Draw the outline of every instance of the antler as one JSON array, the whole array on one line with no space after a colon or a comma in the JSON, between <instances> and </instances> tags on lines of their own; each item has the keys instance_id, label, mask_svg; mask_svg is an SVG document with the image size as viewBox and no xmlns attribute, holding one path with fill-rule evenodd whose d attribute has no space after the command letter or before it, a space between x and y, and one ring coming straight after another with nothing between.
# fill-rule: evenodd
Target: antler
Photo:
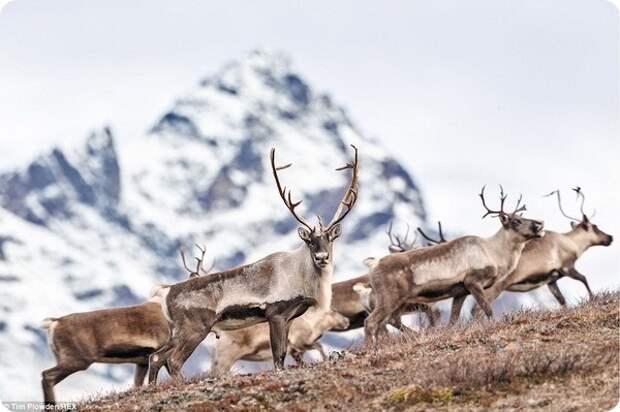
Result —
<instances>
[{"instance_id":1,"label":"antler","mask_svg":"<svg viewBox=\"0 0 620 412\"><path fill-rule=\"evenodd\" d=\"M297 202L293 202L291 198L291 191L284 186L282 188L277 172L280 170L286 169L292 165L292 163L287 164L283 166L276 167L275 162L275 148L272 148L270 154L271 165L273 173L276 183L279 194L286 206L297 221L306 227L310 230L314 229L309 225L305 219L300 216L295 212L295 208L303 202L301 200Z\"/></svg>"},{"instance_id":2,"label":"antler","mask_svg":"<svg viewBox=\"0 0 620 412\"><path fill-rule=\"evenodd\" d=\"M442 229L442 225L440 221L438 221L439 240L435 239L434 239L429 236L419 227L418 226L417 230L429 243L435 244L439 244L447 242L447 241L444 236Z\"/></svg>"},{"instance_id":3,"label":"antler","mask_svg":"<svg viewBox=\"0 0 620 412\"><path fill-rule=\"evenodd\" d=\"M407 242L410 230L408 223L407 226L407 230L404 239L401 239L399 235L393 235L392 232L393 225L393 221L391 221L387 232L390 242L389 251L393 253L400 252L412 249L417 239L417 234L414 238L410 243Z\"/></svg>"},{"instance_id":4,"label":"antler","mask_svg":"<svg viewBox=\"0 0 620 412\"><path fill-rule=\"evenodd\" d=\"M447 240L445 238L443 233L441 221L438 221L438 229L441 243L445 243Z\"/></svg>"},{"instance_id":5,"label":"antler","mask_svg":"<svg viewBox=\"0 0 620 412\"><path fill-rule=\"evenodd\" d=\"M354 157L353 162L348 162L343 166L335 170L340 171L348 169L352 169L352 173L351 180L347 189L344 194L339 206L335 213L326 230L330 229L335 225L344 219L351 210L357 200L358 194L358 190L357 183L359 170L358 157L358 150L356 146L352 145L351 146L354 150Z\"/></svg>"},{"instance_id":6,"label":"antler","mask_svg":"<svg viewBox=\"0 0 620 412\"><path fill-rule=\"evenodd\" d=\"M584 215L585 217L585 213L583 209L585 200L585 196L581 190L581 187L578 186L574 188L571 189L576 192L577 199L581 198L580 211L583 217Z\"/></svg>"},{"instance_id":7,"label":"antler","mask_svg":"<svg viewBox=\"0 0 620 412\"><path fill-rule=\"evenodd\" d=\"M553 191L544 196L544 197L548 197L554 195L552 194L556 194L558 203L559 209L563 216L569 219L577 222L581 222L581 219L578 219L571 216L565 213L561 204L561 197L559 189L557 189ZM580 191L577 192L580 193Z\"/></svg>"},{"instance_id":8,"label":"antler","mask_svg":"<svg viewBox=\"0 0 620 412\"><path fill-rule=\"evenodd\" d=\"M527 210L525 205L520 206L522 198L522 195L520 195L513 212L509 214L504 211L504 205L508 195L505 195L502 185L499 185L500 189L500 211L490 209L486 204L484 196L484 191L487 185L484 185L479 196L481 199L483 206L487 211L482 217L483 218L491 214L511 216L512 217L518 213Z\"/></svg>"},{"instance_id":9,"label":"antler","mask_svg":"<svg viewBox=\"0 0 620 412\"><path fill-rule=\"evenodd\" d=\"M523 206L519 207L520 204L522 200L523 195L521 193L516 204L515 209L512 213L511 215L513 216L518 213L526 210L526 208L525 203Z\"/></svg>"},{"instance_id":10,"label":"antler","mask_svg":"<svg viewBox=\"0 0 620 412\"><path fill-rule=\"evenodd\" d=\"M193 270L187 266L183 249L180 250L182 261L185 269L190 273L189 276L191 278L200 276L201 272L208 274L215 265L215 260L209 270L205 271L202 267L202 265L206 251L206 247L202 247L196 244L195 246L201 251L201 255L200 259L196 257L195 258L197 262L196 268L197 269Z\"/></svg>"},{"instance_id":11,"label":"antler","mask_svg":"<svg viewBox=\"0 0 620 412\"><path fill-rule=\"evenodd\" d=\"M491 214L495 214L499 215L504 213L503 208L504 203L506 198L504 196L503 189L500 184L501 193L500 196L501 203L501 207L499 211L496 211L489 208L486 204L485 198L484 197L484 193L486 186L487 185L484 185L481 190L479 196L481 199L483 207L488 211L481 217L484 218Z\"/></svg>"},{"instance_id":12,"label":"antler","mask_svg":"<svg viewBox=\"0 0 620 412\"><path fill-rule=\"evenodd\" d=\"M581 197L580 211L583 217L584 217L590 220L595 216L596 212L596 210L595 209L589 217L584 211L584 208L585 196L582 191L580 186L578 186L572 189L572 190L576 192L577 196L577 198Z\"/></svg>"}]
</instances>

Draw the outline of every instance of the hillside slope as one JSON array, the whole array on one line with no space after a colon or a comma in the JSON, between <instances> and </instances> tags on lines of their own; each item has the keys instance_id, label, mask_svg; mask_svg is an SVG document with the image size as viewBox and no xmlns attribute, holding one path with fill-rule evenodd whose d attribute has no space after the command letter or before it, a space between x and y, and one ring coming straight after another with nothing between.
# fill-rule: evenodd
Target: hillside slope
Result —
<instances>
[{"instance_id":1,"label":"hillside slope","mask_svg":"<svg viewBox=\"0 0 620 412\"><path fill-rule=\"evenodd\" d=\"M608 410L619 402L619 364L620 292L598 294L593 300L566 309L515 312L493 321L485 321L434 329L416 335L406 334L391 337L376 350L358 349L331 355L332 361L304 367L294 367L278 373L268 372L252 375L229 376L218 380L197 378L114 394L80 405L82 411L135 409L162 411L182 410L203 411L279 409L289 411L332 410L471 410L490 409L495 410L539 408L543 410Z\"/></svg>"}]
</instances>

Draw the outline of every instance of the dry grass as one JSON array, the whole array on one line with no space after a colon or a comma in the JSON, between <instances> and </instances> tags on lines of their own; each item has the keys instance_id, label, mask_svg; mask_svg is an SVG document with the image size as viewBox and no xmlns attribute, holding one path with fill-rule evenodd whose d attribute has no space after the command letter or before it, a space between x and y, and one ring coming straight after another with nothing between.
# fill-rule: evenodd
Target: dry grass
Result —
<instances>
[{"instance_id":1,"label":"dry grass","mask_svg":"<svg viewBox=\"0 0 620 412\"><path fill-rule=\"evenodd\" d=\"M110 395L79 405L84 410L179 410L204 411L277 409L291 411L324 410L504 410L508 409L575 410L608 410L618 403L620 363L620 292L608 292L575 307L548 311L519 311L505 316L501 319L433 329L419 334L404 334L388 338L376 349L362 348L342 353L338 360L300 368L291 368L279 373L267 372L251 375L233 375L218 380L195 378Z\"/></svg>"}]
</instances>

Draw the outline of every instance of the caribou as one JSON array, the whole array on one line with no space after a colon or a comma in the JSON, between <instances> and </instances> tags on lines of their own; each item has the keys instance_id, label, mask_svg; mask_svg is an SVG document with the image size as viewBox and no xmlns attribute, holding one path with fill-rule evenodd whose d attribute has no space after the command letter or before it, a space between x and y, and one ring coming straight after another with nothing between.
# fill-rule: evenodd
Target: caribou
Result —
<instances>
[{"instance_id":1,"label":"caribou","mask_svg":"<svg viewBox=\"0 0 620 412\"><path fill-rule=\"evenodd\" d=\"M347 330L356 329L364 326L364 322L374 305L368 275L364 275L332 284L332 309L349 319L349 325ZM435 325L440 317L438 309L432 304L411 303L403 308L402 313L395 314L388 322L393 327L400 330L409 329L401 322L401 316L406 313L423 312L426 316L431 327ZM404 236L392 233L393 222L391 221L386 233L389 241L388 249L390 253L400 253L419 248L416 235L409 242L409 225ZM376 265L379 259L372 257L364 259L364 264L371 269ZM440 223L440 240L428 240L437 243L445 241ZM422 233L426 239L426 234Z\"/></svg>"},{"instance_id":2,"label":"caribou","mask_svg":"<svg viewBox=\"0 0 620 412\"><path fill-rule=\"evenodd\" d=\"M45 404L50 405L55 404L54 386L73 373L87 369L92 363L134 363L136 367L134 377L134 386L141 386L148 369L149 355L166 343L169 338L168 323L162 313L160 302L155 298L139 305L71 314L57 318L46 318L40 327L47 329L49 345L56 358L57 365L42 372L42 384Z\"/></svg>"},{"instance_id":3,"label":"caribou","mask_svg":"<svg viewBox=\"0 0 620 412\"><path fill-rule=\"evenodd\" d=\"M520 206L522 197L519 198L513 212L504 212L504 205L507 197L500 185L500 210L493 210L488 208L485 200L483 187L479 196L486 211L483 217L494 216L499 218L502 227L492 236L487 238L475 236L463 236L438 245L385 256L376 265L369 273L370 284L375 298L375 305L372 312L365 321L365 335L368 343L373 343L377 341L379 330L397 313L406 305L412 302L419 303L433 302L452 297L453 301L450 321L454 322L458 317L464 300L468 294L472 294L487 316L492 318L492 308L483 290L509 274L516 267L526 242L532 239L544 236L543 221L524 218L521 213L526 210L525 205Z\"/></svg>"},{"instance_id":4,"label":"caribou","mask_svg":"<svg viewBox=\"0 0 620 412\"><path fill-rule=\"evenodd\" d=\"M566 301L556 282L563 277L571 278L583 283L591 299L592 292L585 276L574 267L576 262L586 250L593 246L609 246L613 242L613 237L599 229L597 225L591 222L592 216L588 217L583 208L585 197L580 188L573 189L581 199L581 220L565 213L561 201L560 190L555 190L546 196L556 195L559 209L562 215L571 221L571 230L564 233L546 231L546 235L542 238L533 240L527 243L517 266L514 271L505 278L501 279L484 292L491 303L505 290L513 292L527 292L546 285L559 304L565 307ZM479 306L474 306L471 313L475 316L479 315Z\"/></svg>"},{"instance_id":5,"label":"caribou","mask_svg":"<svg viewBox=\"0 0 620 412\"><path fill-rule=\"evenodd\" d=\"M273 362L276 369L282 369L287 351L289 322L309 310L328 311L331 303L331 285L333 270L333 244L341 234L340 222L350 213L358 197L358 150L353 145L354 159L336 171L352 169L350 182L331 221L325 226L319 216L318 226L313 226L295 211L302 201L292 201L291 191L281 184L278 172L292 165L276 166L274 148L270 154L270 162L278 193L290 213L301 225L297 232L303 242L302 246L292 251L274 253L258 261L207 276L195 278L162 288L162 308L171 328L171 339L150 357L149 383L155 383L159 369L167 363L171 377L179 376L182 366L200 343L213 329L220 331L235 330L268 321Z\"/></svg>"},{"instance_id":6,"label":"caribou","mask_svg":"<svg viewBox=\"0 0 620 412\"><path fill-rule=\"evenodd\" d=\"M55 405L54 386L72 374L86 369L94 363L132 363L136 365L134 376L134 386L141 386L148 370L149 355L169 341L169 328L168 323L162 312L160 298L157 293L160 288L154 288L147 302L138 305L71 314L56 318L50 317L43 320L41 327L48 331L48 343L57 361L55 366L42 372L42 383L45 405ZM195 271L187 267L183 250L180 257L191 279L209 272L203 268L202 263L207 249L196 245L202 252L201 258L196 258L197 264Z\"/></svg>"}]
</instances>

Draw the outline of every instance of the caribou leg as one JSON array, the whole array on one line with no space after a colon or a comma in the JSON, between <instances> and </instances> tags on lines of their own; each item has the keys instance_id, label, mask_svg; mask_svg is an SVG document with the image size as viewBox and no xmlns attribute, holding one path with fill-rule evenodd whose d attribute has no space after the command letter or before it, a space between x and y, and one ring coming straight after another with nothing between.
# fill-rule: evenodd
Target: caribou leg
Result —
<instances>
[{"instance_id":1,"label":"caribou leg","mask_svg":"<svg viewBox=\"0 0 620 412\"><path fill-rule=\"evenodd\" d=\"M316 300L311 298L300 298L302 297L286 302L280 302L268 305L265 311L265 315L269 323L270 335L270 340L275 370L283 369L284 365L284 361L288 347L288 333L291 320L303 314L310 307L316 305Z\"/></svg>"},{"instance_id":2,"label":"caribou leg","mask_svg":"<svg viewBox=\"0 0 620 412\"><path fill-rule=\"evenodd\" d=\"M390 311L384 307L380 306L376 306L370 314L366 319L364 323L365 335L365 341L375 345L378 338L379 329L383 327L386 322L386 320L389 316Z\"/></svg>"},{"instance_id":3,"label":"caribou leg","mask_svg":"<svg viewBox=\"0 0 620 412\"><path fill-rule=\"evenodd\" d=\"M418 304L418 310L424 313L427 319L428 323L428 327L435 327L439 321L441 316L438 308L433 304Z\"/></svg>"},{"instance_id":4,"label":"caribou leg","mask_svg":"<svg viewBox=\"0 0 620 412\"><path fill-rule=\"evenodd\" d=\"M167 365L168 372L170 372L168 361L169 356L171 352L177 344L175 336L171 340L156 351L149 357L149 362L148 383L152 384L156 382L159 371L163 365Z\"/></svg>"},{"instance_id":5,"label":"caribou leg","mask_svg":"<svg viewBox=\"0 0 620 412\"><path fill-rule=\"evenodd\" d=\"M587 280L586 277L579 272L573 267L571 267L566 271L562 271L562 274L578 281L582 283L583 283L587 290L590 298L591 299L593 298L593 294L590 288Z\"/></svg>"},{"instance_id":6,"label":"caribou leg","mask_svg":"<svg viewBox=\"0 0 620 412\"><path fill-rule=\"evenodd\" d=\"M398 311L395 315L392 316L388 322L390 325L397 329L401 332L409 331L413 331L414 330L410 328L403 324L402 322L401 315L402 317L402 312Z\"/></svg>"},{"instance_id":7,"label":"caribou leg","mask_svg":"<svg viewBox=\"0 0 620 412\"><path fill-rule=\"evenodd\" d=\"M145 377L148 371L148 359L146 359L145 363L137 363L134 375L134 386L138 387L143 385Z\"/></svg>"},{"instance_id":8,"label":"caribou leg","mask_svg":"<svg viewBox=\"0 0 620 412\"><path fill-rule=\"evenodd\" d=\"M365 342L368 342L373 345L377 343L378 335L380 331L386 330L385 326L393 318L395 314L400 314L400 310L407 302L408 297L402 298L396 302L390 301L385 302L377 295L375 306L370 314L366 319L364 324L365 338Z\"/></svg>"},{"instance_id":9,"label":"caribou leg","mask_svg":"<svg viewBox=\"0 0 620 412\"><path fill-rule=\"evenodd\" d=\"M291 350L291 355L295 361L298 366L302 366L305 363L303 359L303 352L300 352L296 350Z\"/></svg>"},{"instance_id":10,"label":"caribou leg","mask_svg":"<svg viewBox=\"0 0 620 412\"><path fill-rule=\"evenodd\" d=\"M427 305L428 310L427 315L429 320L429 324L431 328L436 326L437 325L441 322L441 313L438 307L434 305Z\"/></svg>"},{"instance_id":11,"label":"caribou leg","mask_svg":"<svg viewBox=\"0 0 620 412\"><path fill-rule=\"evenodd\" d=\"M192 333L187 336L185 336L181 345L177 346L171 351L168 363L171 377L179 377L181 374L181 368L197 347L206 337L208 335L210 327L201 330L198 326L197 330L192 331Z\"/></svg>"},{"instance_id":12,"label":"caribou leg","mask_svg":"<svg viewBox=\"0 0 620 412\"><path fill-rule=\"evenodd\" d=\"M493 317L493 313L491 305L486 295L483 286L483 281L489 278L495 269L491 267L488 267L483 269L474 271L465 276L464 283L465 288L473 295L476 301L489 319Z\"/></svg>"},{"instance_id":13,"label":"caribou leg","mask_svg":"<svg viewBox=\"0 0 620 412\"><path fill-rule=\"evenodd\" d=\"M552 294L556 299L561 306L565 306L566 302L564 297L561 291L558 286L556 281L551 282L546 285Z\"/></svg>"},{"instance_id":14,"label":"caribou leg","mask_svg":"<svg viewBox=\"0 0 620 412\"><path fill-rule=\"evenodd\" d=\"M255 347L248 345L244 347L234 340L227 339L227 335L223 335L220 340L217 341L215 345L215 354L211 368L210 373L211 376L216 377L220 376L230 371L235 362L245 356L251 354Z\"/></svg>"},{"instance_id":15,"label":"caribou leg","mask_svg":"<svg viewBox=\"0 0 620 412\"><path fill-rule=\"evenodd\" d=\"M75 360L61 360L57 365L42 372L42 386L44 394L44 401L46 405L55 405L56 401L55 402L54 386L70 375L76 372L87 369L90 364L90 362Z\"/></svg>"},{"instance_id":16,"label":"caribou leg","mask_svg":"<svg viewBox=\"0 0 620 412\"><path fill-rule=\"evenodd\" d=\"M284 368L284 362L287 351L288 329L288 323L286 317L279 315L281 316L274 316L269 319L270 340L274 365L275 369L279 370Z\"/></svg>"},{"instance_id":17,"label":"caribou leg","mask_svg":"<svg viewBox=\"0 0 620 412\"><path fill-rule=\"evenodd\" d=\"M449 322L450 325L454 324L458 321L461 312L462 306L467 296L467 295L454 296L451 308L451 313L450 317Z\"/></svg>"},{"instance_id":18,"label":"caribou leg","mask_svg":"<svg viewBox=\"0 0 620 412\"><path fill-rule=\"evenodd\" d=\"M310 346L310 350L311 349L317 350L320 354L322 358L322 361L326 361L328 358L322 345L320 342L316 341Z\"/></svg>"},{"instance_id":19,"label":"caribou leg","mask_svg":"<svg viewBox=\"0 0 620 412\"><path fill-rule=\"evenodd\" d=\"M216 320L215 312L203 309L199 311L193 312L191 318L184 316L174 325L171 335L171 339L163 346L149 357L149 384L154 383L156 381L159 370L165 365L171 377L179 376L182 366L200 343L207 336Z\"/></svg>"},{"instance_id":20,"label":"caribou leg","mask_svg":"<svg viewBox=\"0 0 620 412\"><path fill-rule=\"evenodd\" d=\"M501 282L496 282L490 287L484 290L486 298L490 304L497 299L506 288L506 281ZM480 305L476 302L473 306L471 310L471 314L473 319L478 319L481 315L481 309Z\"/></svg>"}]
</instances>

